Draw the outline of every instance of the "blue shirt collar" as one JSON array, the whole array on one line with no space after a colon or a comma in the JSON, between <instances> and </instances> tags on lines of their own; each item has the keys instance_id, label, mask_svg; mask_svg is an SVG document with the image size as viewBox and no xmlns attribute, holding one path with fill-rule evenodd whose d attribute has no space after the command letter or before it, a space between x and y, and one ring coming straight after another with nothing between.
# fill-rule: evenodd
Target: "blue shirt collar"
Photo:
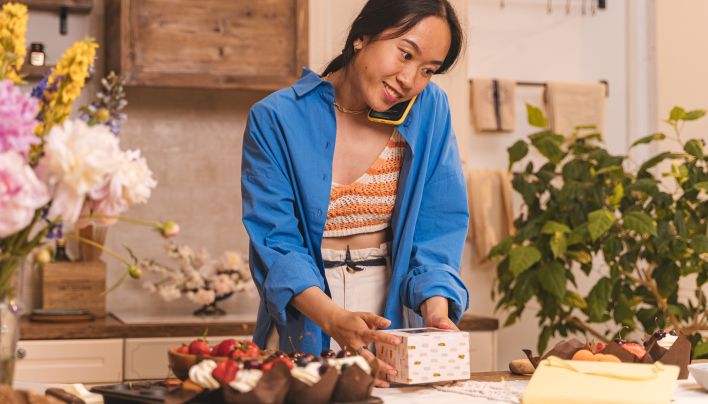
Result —
<instances>
[{"instance_id":1,"label":"blue shirt collar","mask_svg":"<svg viewBox=\"0 0 708 404\"><path fill-rule=\"evenodd\" d=\"M308 68L303 66L302 72L301 79L296 82L293 86L293 88L298 97L302 97L303 96L311 91L319 85L324 83L328 83L327 81L322 79L319 75Z\"/></svg>"}]
</instances>

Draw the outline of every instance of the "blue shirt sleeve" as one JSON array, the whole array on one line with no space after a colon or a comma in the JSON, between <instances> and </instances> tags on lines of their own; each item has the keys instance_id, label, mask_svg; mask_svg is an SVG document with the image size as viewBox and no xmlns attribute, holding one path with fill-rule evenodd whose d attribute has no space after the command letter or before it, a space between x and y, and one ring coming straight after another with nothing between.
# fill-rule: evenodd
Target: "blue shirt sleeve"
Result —
<instances>
[{"instance_id":1,"label":"blue shirt sleeve","mask_svg":"<svg viewBox=\"0 0 708 404\"><path fill-rule=\"evenodd\" d=\"M254 281L268 313L280 324L285 324L290 316L299 316L299 312L288 306L291 299L309 287L315 286L324 289L324 284L318 268L309 254L304 242L292 183L287 174L287 163L283 146L279 141L282 137L279 126L272 110L257 103L250 112L243 143L241 179L243 208L243 223L250 237L250 251L249 262Z\"/></svg>"},{"instance_id":2,"label":"blue shirt sleeve","mask_svg":"<svg viewBox=\"0 0 708 404\"><path fill-rule=\"evenodd\" d=\"M467 192L456 139L452 128L449 107L444 92L437 101L436 111L442 122L433 126L437 129L429 135L442 139L437 158L433 160L434 164L426 181L415 229L409 270L401 290L403 303L420 315L420 305L427 299L434 296L441 296L448 299L449 309L449 318L457 324L469 305L469 294L467 289L459 275L459 271L469 220Z\"/></svg>"}]
</instances>

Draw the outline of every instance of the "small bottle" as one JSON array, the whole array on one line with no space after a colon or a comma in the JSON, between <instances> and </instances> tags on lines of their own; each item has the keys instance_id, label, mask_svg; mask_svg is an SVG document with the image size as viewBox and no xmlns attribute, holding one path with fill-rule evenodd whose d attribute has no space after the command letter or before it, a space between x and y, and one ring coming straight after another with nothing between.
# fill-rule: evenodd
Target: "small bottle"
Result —
<instances>
[{"instance_id":1,"label":"small bottle","mask_svg":"<svg viewBox=\"0 0 708 404\"><path fill-rule=\"evenodd\" d=\"M30 48L30 53L29 64L35 66L45 66L45 61L44 44L35 42L37 43L31 43Z\"/></svg>"},{"instance_id":2,"label":"small bottle","mask_svg":"<svg viewBox=\"0 0 708 404\"><path fill-rule=\"evenodd\" d=\"M72 262L66 251L65 240L64 238L57 238L56 241L54 256L54 262Z\"/></svg>"}]
</instances>

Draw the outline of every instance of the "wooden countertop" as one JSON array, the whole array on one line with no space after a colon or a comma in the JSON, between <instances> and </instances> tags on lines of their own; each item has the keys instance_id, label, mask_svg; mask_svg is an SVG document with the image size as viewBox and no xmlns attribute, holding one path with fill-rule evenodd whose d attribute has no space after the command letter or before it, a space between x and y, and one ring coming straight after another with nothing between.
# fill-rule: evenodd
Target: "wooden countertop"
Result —
<instances>
[{"instance_id":1,"label":"wooden countertop","mask_svg":"<svg viewBox=\"0 0 708 404\"><path fill-rule=\"evenodd\" d=\"M203 334L206 327L208 328L208 336L251 335L255 327L255 321L202 323L204 322L165 324L125 324L110 314L104 318L86 322L58 323L33 322L27 317L23 317L20 322L20 340L83 339L118 338L182 337L191 337ZM493 331L498 329L499 323L497 319L470 315L465 315L459 325L462 330L469 331Z\"/></svg>"}]
</instances>

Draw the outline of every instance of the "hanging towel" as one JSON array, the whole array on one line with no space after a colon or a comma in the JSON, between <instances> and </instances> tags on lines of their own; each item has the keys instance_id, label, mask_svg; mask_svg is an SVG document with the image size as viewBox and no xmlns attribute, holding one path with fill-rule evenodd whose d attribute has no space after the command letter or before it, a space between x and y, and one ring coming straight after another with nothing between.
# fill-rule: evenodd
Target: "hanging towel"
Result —
<instances>
[{"instance_id":1,"label":"hanging towel","mask_svg":"<svg viewBox=\"0 0 708 404\"><path fill-rule=\"evenodd\" d=\"M516 82L511 80L483 79L473 79L470 84L470 91L471 113L477 132L510 132L515 130L515 98Z\"/></svg>"},{"instance_id":2,"label":"hanging towel","mask_svg":"<svg viewBox=\"0 0 708 404\"><path fill-rule=\"evenodd\" d=\"M548 82L544 98L546 102L547 115L550 121L551 129L554 133L561 134L567 137L571 136L576 126L595 125L599 133L604 133L606 86L601 83L580 83Z\"/></svg>"},{"instance_id":3,"label":"hanging towel","mask_svg":"<svg viewBox=\"0 0 708 404\"><path fill-rule=\"evenodd\" d=\"M501 242L510 235L514 233L511 176L506 170L496 169L479 169L473 168L467 170L467 183L469 199L470 223L468 237L472 242L475 260L478 264L487 261L491 248Z\"/></svg>"}]
</instances>

